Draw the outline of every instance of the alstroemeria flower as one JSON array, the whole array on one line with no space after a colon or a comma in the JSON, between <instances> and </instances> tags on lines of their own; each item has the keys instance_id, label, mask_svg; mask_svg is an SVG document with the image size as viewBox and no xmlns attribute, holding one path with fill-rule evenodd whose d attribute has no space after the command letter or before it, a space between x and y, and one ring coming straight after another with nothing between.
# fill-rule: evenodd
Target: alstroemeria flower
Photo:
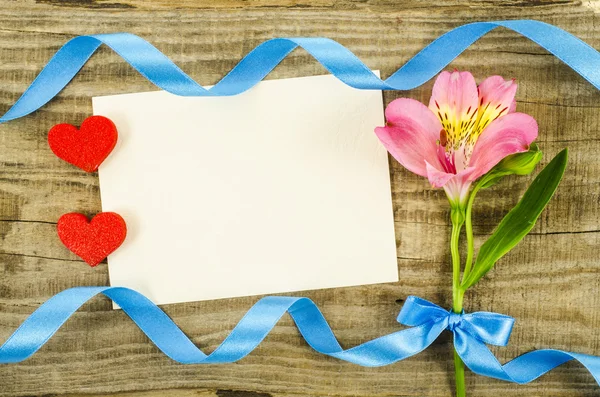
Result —
<instances>
[{"instance_id":1,"label":"alstroemeria flower","mask_svg":"<svg viewBox=\"0 0 600 397\"><path fill-rule=\"evenodd\" d=\"M464 205L472 182L485 174L506 156L528 150L529 146L537 137L538 129L536 121L529 115L515 112L516 104L514 97L518 86L513 80L505 81L500 75L486 78L478 87L471 72L441 72L436 81L428 107L413 99L399 98L390 103L385 112L386 126L376 128L375 133L393 157L411 172L427 178L434 187L443 187L452 203Z\"/></svg>"}]
</instances>

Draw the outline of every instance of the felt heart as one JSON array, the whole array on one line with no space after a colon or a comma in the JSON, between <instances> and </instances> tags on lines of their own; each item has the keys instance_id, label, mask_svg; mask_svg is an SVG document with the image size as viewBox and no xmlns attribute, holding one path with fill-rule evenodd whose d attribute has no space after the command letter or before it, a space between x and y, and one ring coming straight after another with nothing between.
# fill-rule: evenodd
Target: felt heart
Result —
<instances>
[{"instance_id":1,"label":"felt heart","mask_svg":"<svg viewBox=\"0 0 600 397\"><path fill-rule=\"evenodd\" d=\"M92 267L98 264L122 244L126 236L127 230L125 220L119 215L112 212L104 212L94 216L91 223L85 215L78 213L71 213L65 214L58 219L57 230L60 239L67 248L81 258Z\"/></svg>"},{"instance_id":2,"label":"felt heart","mask_svg":"<svg viewBox=\"0 0 600 397\"><path fill-rule=\"evenodd\" d=\"M116 127L110 119L102 116L91 116L84 120L79 130L74 125L66 124L58 124L51 128L48 134L48 142L51 149L59 158L82 169L87 172L94 172L107 157L115 147L117 141L118 135Z\"/></svg>"}]
</instances>

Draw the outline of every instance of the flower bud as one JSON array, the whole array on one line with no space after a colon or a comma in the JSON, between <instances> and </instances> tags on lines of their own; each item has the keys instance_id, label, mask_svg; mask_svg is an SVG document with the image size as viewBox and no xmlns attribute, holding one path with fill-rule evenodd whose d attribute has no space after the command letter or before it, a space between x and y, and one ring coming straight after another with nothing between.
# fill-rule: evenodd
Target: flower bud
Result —
<instances>
[{"instance_id":1,"label":"flower bud","mask_svg":"<svg viewBox=\"0 0 600 397\"><path fill-rule=\"evenodd\" d=\"M502 177L510 175L526 175L531 173L542 158L542 153L536 144L533 142L527 152L517 153L507 156L502 160L485 175L482 178L480 184L480 188L488 188L496 184Z\"/></svg>"},{"instance_id":2,"label":"flower bud","mask_svg":"<svg viewBox=\"0 0 600 397\"><path fill-rule=\"evenodd\" d=\"M493 168L492 172L496 171L496 172L520 175L526 175L531 173L542 158L542 153L534 142L530 147L529 151L520 153L516 153L508 156L501 161Z\"/></svg>"}]
</instances>

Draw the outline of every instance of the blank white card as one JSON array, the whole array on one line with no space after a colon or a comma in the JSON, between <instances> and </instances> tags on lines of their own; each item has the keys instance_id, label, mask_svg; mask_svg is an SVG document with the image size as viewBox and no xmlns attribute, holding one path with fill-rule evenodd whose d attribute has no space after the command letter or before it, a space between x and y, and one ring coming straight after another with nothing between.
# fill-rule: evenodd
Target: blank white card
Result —
<instances>
[{"instance_id":1,"label":"blank white card","mask_svg":"<svg viewBox=\"0 0 600 397\"><path fill-rule=\"evenodd\" d=\"M398 281L389 171L386 151L376 138L373 129L384 124L382 92L352 89L331 76L316 76L262 82L247 92L233 97L196 98L180 97L161 91L92 98L94 114L111 118L118 128L119 140L114 151L99 169L102 210L118 212L127 221L128 233L125 243L108 258L111 285L133 288L160 304Z\"/></svg>"}]
</instances>

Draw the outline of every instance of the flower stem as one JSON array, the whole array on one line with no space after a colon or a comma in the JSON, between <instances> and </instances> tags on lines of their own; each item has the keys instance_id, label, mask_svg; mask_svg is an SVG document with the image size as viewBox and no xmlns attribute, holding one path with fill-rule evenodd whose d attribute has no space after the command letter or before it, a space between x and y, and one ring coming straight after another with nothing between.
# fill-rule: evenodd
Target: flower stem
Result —
<instances>
[{"instance_id":1,"label":"flower stem","mask_svg":"<svg viewBox=\"0 0 600 397\"><path fill-rule=\"evenodd\" d=\"M473 231L472 228L472 209L474 200L477 193L481 186L479 183L474 188L470 195L466 208L465 215L465 227L467 243L467 256L464 269L463 276L463 281L467 277L471 270L473 261L474 253Z\"/></svg>"},{"instance_id":2,"label":"flower stem","mask_svg":"<svg viewBox=\"0 0 600 397\"><path fill-rule=\"evenodd\" d=\"M452 209L452 221L451 252L453 268L453 307L455 312L460 313L462 310L462 300L459 302L457 298L460 288L460 279L461 263L459 249L459 242L460 234L464 221L464 217L455 214L455 212L459 212L459 209Z\"/></svg>"},{"instance_id":3,"label":"flower stem","mask_svg":"<svg viewBox=\"0 0 600 397\"><path fill-rule=\"evenodd\" d=\"M453 311L456 313L461 313L463 309L463 302L464 292L460 286L461 282L460 273L461 263L459 249L459 240L462 227L465 222L465 216L464 209L460 208L452 208L452 212L451 216L452 220L451 252L453 267ZM455 349L454 352L455 373L456 393L456 397L466 397L465 380L465 366Z\"/></svg>"},{"instance_id":4,"label":"flower stem","mask_svg":"<svg viewBox=\"0 0 600 397\"><path fill-rule=\"evenodd\" d=\"M465 368L464 364L456 351L454 351L455 376L456 392L456 397L466 397L465 376Z\"/></svg>"}]
</instances>

